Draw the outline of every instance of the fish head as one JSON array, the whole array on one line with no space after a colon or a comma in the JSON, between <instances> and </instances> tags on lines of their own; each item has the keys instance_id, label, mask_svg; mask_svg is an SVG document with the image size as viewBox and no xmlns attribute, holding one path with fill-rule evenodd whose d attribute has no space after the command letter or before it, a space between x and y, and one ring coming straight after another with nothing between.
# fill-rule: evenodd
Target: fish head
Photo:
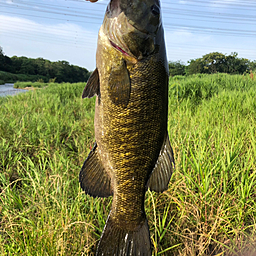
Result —
<instances>
[{"instance_id":1,"label":"fish head","mask_svg":"<svg viewBox=\"0 0 256 256\"><path fill-rule=\"evenodd\" d=\"M140 31L146 33L155 34L159 26L160 18L160 4L159 0L128 0L130 1L124 0L111 0L107 8L107 14L109 18L118 16L123 11L129 23Z\"/></svg>"},{"instance_id":2,"label":"fish head","mask_svg":"<svg viewBox=\"0 0 256 256\"><path fill-rule=\"evenodd\" d=\"M157 40L156 40L159 29L161 25L161 19L160 4L159 0L111 0L107 8L103 24L103 28L104 34L108 37L110 44L125 56L131 57L137 60L140 60L148 56L154 52L156 48Z\"/></svg>"}]
</instances>

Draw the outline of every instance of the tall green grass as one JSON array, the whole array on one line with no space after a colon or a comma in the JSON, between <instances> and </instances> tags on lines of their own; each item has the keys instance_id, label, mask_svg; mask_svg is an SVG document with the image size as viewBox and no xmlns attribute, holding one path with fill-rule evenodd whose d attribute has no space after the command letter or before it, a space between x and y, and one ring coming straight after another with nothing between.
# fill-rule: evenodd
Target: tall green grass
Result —
<instances>
[{"instance_id":1,"label":"tall green grass","mask_svg":"<svg viewBox=\"0 0 256 256\"><path fill-rule=\"evenodd\" d=\"M168 190L161 194L147 192L145 205L150 228L154 255L243 255L256 252L256 170L255 166L256 150L256 81L246 76L221 75L192 76L187 78L175 77L170 79L169 102L169 117L168 130L175 154L176 168L171 179ZM94 142L93 118L94 114L94 99L81 99L81 94L85 84L58 84L12 97L0 98L0 255L93 255L111 205L111 199L94 199L84 194L79 187L78 176L81 166Z\"/></svg>"},{"instance_id":2,"label":"tall green grass","mask_svg":"<svg viewBox=\"0 0 256 256\"><path fill-rule=\"evenodd\" d=\"M43 88L47 86L56 85L55 82L56 78L52 78L54 79L49 79L49 82L47 83L42 80L43 79L38 79L38 80L34 82L30 81L26 81L24 82L18 81L14 83L14 88L18 88L20 89L29 87L38 88Z\"/></svg>"}]
</instances>

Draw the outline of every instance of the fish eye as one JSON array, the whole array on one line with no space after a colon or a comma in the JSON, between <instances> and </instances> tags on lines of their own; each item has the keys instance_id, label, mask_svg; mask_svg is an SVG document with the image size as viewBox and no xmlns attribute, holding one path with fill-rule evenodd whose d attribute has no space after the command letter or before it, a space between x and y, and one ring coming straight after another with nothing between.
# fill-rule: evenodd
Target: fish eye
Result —
<instances>
[{"instance_id":1,"label":"fish eye","mask_svg":"<svg viewBox=\"0 0 256 256\"><path fill-rule=\"evenodd\" d=\"M160 14L160 10L158 6L154 4L155 5L151 6L151 11L154 16L159 16Z\"/></svg>"}]
</instances>

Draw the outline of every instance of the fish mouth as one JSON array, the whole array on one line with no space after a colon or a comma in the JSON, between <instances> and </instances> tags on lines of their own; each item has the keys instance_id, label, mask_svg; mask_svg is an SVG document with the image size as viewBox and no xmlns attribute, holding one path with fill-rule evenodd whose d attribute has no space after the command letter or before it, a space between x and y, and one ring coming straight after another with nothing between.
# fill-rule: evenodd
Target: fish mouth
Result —
<instances>
[{"instance_id":1,"label":"fish mouth","mask_svg":"<svg viewBox=\"0 0 256 256\"><path fill-rule=\"evenodd\" d=\"M123 54L129 57L133 57L124 50L113 42L114 41L109 40L111 45L112 45L112 47L116 49Z\"/></svg>"}]
</instances>

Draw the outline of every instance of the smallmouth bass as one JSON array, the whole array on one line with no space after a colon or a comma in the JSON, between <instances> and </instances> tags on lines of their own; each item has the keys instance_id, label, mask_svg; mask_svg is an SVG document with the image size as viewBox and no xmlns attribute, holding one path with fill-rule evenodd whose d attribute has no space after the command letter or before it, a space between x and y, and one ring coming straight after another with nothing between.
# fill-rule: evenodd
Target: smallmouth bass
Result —
<instances>
[{"instance_id":1,"label":"smallmouth bass","mask_svg":"<svg viewBox=\"0 0 256 256\"><path fill-rule=\"evenodd\" d=\"M145 194L148 188L157 192L161 192L168 188L168 184L174 167L174 158L167 130L168 88L168 67L161 16L159 0L111 0L107 8L103 23L99 31L96 58L96 68L89 79L81 97L92 97L96 94L95 117L94 123L96 143L86 159L80 172L79 179L81 187L86 193L94 197L104 197L113 196L112 206L99 243L97 249L96 255L135 256L148 256L152 254L151 249L150 236L144 206Z\"/></svg>"}]
</instances>

